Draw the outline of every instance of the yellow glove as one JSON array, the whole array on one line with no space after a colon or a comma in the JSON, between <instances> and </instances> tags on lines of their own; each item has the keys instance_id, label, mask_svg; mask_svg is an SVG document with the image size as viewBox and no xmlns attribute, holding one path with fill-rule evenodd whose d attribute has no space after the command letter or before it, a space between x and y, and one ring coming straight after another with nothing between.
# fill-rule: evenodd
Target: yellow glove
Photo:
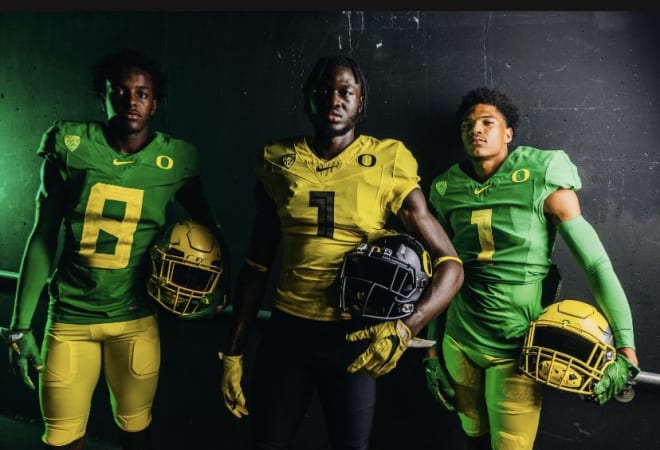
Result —
<instances>
[{"instance_id":1,"label":"yellow glove","mask_svg":"<svg viewBox=\"0 0 660 450\"><path fill-rule=\"evenodd\" d=\"M248 415L249 413L246 407L246 400L241 388L241 381L243 373L242 364L242 355L224 355L220 353L220 359L223 360L223 372L221 382L221 389L223 393L224 402L229 411L236 417L240 419L244 415Z\"/></svg>"},{"instance_id":2,"label":"yellow glove","mask_svg":"<svg viewBox=\"0 0 660 450\"><path fill-rule=\"evenodd\" d=\"M411 343L411 330L400 320L395 321L386 321L370 326L365 329L354 332L347 335L346 339L351 342L366 339L371 339L371 343L368 348L351 363L347 368L349 372L353 373L361 369L366 371L375 378L377 378L390 372L396 365L399 359Z\"/></svg>"}]
</instances>

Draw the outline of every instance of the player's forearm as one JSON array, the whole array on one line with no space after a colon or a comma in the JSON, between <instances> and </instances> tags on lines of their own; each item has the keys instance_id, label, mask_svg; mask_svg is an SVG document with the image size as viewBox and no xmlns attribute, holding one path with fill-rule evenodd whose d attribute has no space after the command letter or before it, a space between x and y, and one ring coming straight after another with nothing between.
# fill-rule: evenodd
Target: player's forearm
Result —
<instances>
[{"instance_id":1,"label":"player's forearm","mask_svg":"<svg viewBox=\"0 0 660 450\"><path fill-rule=\"evenodd\" d=\"M587 277L596 301L603 311L609 322L615 337L615 343L617 347L628 347L635 348L632 318L630 307L622 287L617 276L609 260L587 272Z\"/></svg>"},{"instance_id":2,"label":"player's forearm","mask_svg":"<svg viewBox=\"0 0 660 450\"><path fill-rule=\"evenodd\" d=\"M584 271L595 299L605 315L613 331L617 347L634 347L633 324L629 303L605 249L592 226L581 216L562 223L558 226L558 230L577 262Z\"/></svg>"},{"instance_id":3,"label":"player's forearm","mask_svg":"<svg viewBox=\"0 0 660 450\"><path fill-rule=\"evenodd\" d=\"M12 328L26 329L31 328L31 322L43 289L47 281L55 251L56 242L49 241L48 237L38 234L33 234L27 244L18 279L11 325Z\"/></svg>"},{"instance_id":4,"label":"player's forearm","mask_svg":"<svg viewBox=\"0 0 660 450\"><path fill-rule=\"evenodd\" d=\"M448 260L447 262L440 264L434 272L431 283L425 292L424 296L417 304L414 313L403 321L410 329L414 337L434 318L446 310L453 297L458 291L463 282L463 272L461 264L452 260Z\"/></svg>"},{"instance_id":5,"label":"player's forearm","mask_svg":"<svg viewBox=\"0 0 660 450\"><path fill-rule=\"evenodd\" d=\"M266 288L268 277L268 271L260 271L246 263L242 267L238 279L234 299L232 316L230 330L225 354L232 355L242 354L248 337L261 305Z\"/></svg>"}]
</instances>

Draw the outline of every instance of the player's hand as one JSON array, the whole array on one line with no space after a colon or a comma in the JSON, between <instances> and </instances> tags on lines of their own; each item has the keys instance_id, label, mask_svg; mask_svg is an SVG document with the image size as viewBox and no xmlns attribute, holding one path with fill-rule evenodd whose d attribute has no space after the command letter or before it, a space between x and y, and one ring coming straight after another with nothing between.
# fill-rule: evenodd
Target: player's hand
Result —
<instances>
[{"instance_id":1,"label":"player's hand","mask_svg":"<svg viewBox=\"0 0 660 450\"><path fill-rule=\"evenodd\" d=\"M223 393L224 402L228 410L236 417L240 419L243 415L248 415L249 413L246 407L246 400L241 387L241 380L243 375L242 362L242 355L224 355L220 353L220 359L223 360L223 372L221 382L221 389Z\"/></svg>"},{"instance_id":2,"label":"player's hand","mask_svg":"<svg viewBox=\"0 0 660 450\"><path fill-rule=\"evenodd\" d=\"M639 367L624 356L619 353L614 362L607 366L600 381L593 387L593 394L589 399L601 405L606 402L620 392L625 386L634 384L633 378L640 372Z\"/></svg>"},{"instance_id":3,"label":"player's hand","mask_svg":"<svg viewBox=\"0 0 660 450\"><path fill-rule=\"evenodd\" d=\"M377 378L390 372L396 365L398 361L409 345L411 340L411 330L400 320L394 321L386 321L370 326L365 329L350 333L346 337L347 341L354 342L365 339L370 339L371 343L368 348L351 363L347 368L349 372L353 373L359 370L364 370L375 378Z\"/></svg>"},{"instance_id":4,"label":"player's hand","mask_svg":"<svg viewBox=\"0 0 660 450\"><path fill-rule=\"evenodd\" d=\"M41 357L38 345L31 330L18 331L0 327L0 336L7 344L9 348L9 360L11 369L14 375L18 378L30 389L35 390L35 385L29 375L29 368L31 367L38 372L41 373L45 371L45 366Z\"/></svg>"},{"instance_id":5,"label":"player's hand","mask_svg":"<svg viewBox=\"0 0 660 450\"><path fill-rule=\"evenodd\" d=\"M449 411L455 411L455 391L451 384L447 373L442 363L437 356L431 356L423 359L423 364L425 372L427 387L435 400Z\"/></svg>"}]
</instances>

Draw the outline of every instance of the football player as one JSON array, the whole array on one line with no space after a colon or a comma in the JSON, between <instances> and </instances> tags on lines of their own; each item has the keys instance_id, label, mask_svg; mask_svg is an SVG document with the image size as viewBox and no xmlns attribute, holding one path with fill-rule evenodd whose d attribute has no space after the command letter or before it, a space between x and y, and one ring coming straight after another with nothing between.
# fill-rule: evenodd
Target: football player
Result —
<instances>
[{"instance_id":1,"label":"football player","mask_svg":"<svg viewBox=\"0 0 660 450\"><path fill-rule=\"evenodd\" d=\"M577 169L563 150L545 151L523 145L510 152L508 147L518 123L518 110L508 97L497 90L478 88L465 94L457 112L463 145L468 159L454 165L435 179L430 188L430 203L440 222L447 230L464 264L466 282L448 308L441 348L433 349L425 361L428 385L434 397L445 406L458 412L463 429L474 449L531 450L536 436L541 407L541 385L517 371L524 336L530 324L542 311L542 285L551 268L551 254L557 232L561 236L579 265L584 269L597 303L603 310L613 330L620 363L630 368L637 364L630 307L607 254L593 227L583 218L576 191L582 188ZM436 320L428 326L428 336L436 339ZM543 292L551 297L555 292Z\"/></svg>"},{"instance_id":2,"label":"football player","mask_svg":"<svg viewBox=\"0 0 660 450\"><path fill-rule=\"evenodd\" d=\"M348 56L330 56L317 61L304 87L305 109L314 127L314 135L280 140L267 144L257 159L256 214L247 256L239 274L235 296L233 318L224 359L222 389L227 407L237 418L249 414L241 385L243 350L249 330L261 303L278 246L282 246L281 264L273 311L261 341L256 362L252 403L253 444L255 449L283 449L289 446L316 390L319 396L332 446L337 449L366 449L373 421L376 389L375 379L392 370L410 342L432 317L444 310L462 282L462 268L448 237L428 209L425 198L419 187L416 160L401 141L356 134L356 124L366 117L368 94L367 81L358 64ZM383 228L389 214L396 214L409 232L421 241L435 259L435 270L431 284L411 315L403 319L385 321L366 327L350 320L350 314L339 309L338 276L345 253L356 248L363 239Z\"/></svg>"},{"instance_id":3,"label":"football player","mask_svg":"<svg viewBox=\"0 0 660 450\"><path fill-rule=\"evenodd\" d=\"M148 249L166 220L166 206L176 198L192 218L209 227L216 227L202 189L196 148L189 143L150 129L149 123L165 95L166 77L153 61L141 53L131 50L121 50L105 57L93 66L93 87L107 116L107 122L56 121L44 134L37 154L45 159L41 169L41 184L37 194L35 223L26 245L19 276L10 328L1 330L10 348L10 363L15 373L31 390L36 388L29 372L39 371L39 393L45 430L42 439L47 449L83 449L93 393L102 370L108 385L114 419L121 433L122 449L150 449L148 429L152 418L151 411L159 374L160 354L159 331L155 314L156 303L147 298L146 283L149 274ZM56 252L61 224L64 228L61 256L49 286L48 317L41 352L33 334L33 316Z\"/></svg>"}]
</instances>

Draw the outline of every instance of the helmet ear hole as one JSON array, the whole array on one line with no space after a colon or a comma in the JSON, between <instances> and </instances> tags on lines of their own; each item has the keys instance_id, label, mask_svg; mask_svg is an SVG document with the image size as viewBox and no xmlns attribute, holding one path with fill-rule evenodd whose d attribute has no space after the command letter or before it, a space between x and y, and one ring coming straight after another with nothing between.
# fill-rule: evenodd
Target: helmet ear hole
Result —
<instances>
[{"instance_id":1,"label":"helmet ear hole","mask_svg":"<svg viewBox=\"0 0 660 450\"><path fill-rule=\"evenodd\" d=\"M415 304L421 297L428 283L431 274L425 268L426 263L424 253L428 254L421 244L410 235L386 230L371 239L361 243L356 248L345 255L340 275L340 308L354 316L361 319L390 320L405 318L413 313Z\"/></svg>"},{"instance_id":2,"label":"helmet ear hole","mask_svg":"<svg viewBox=\"0 0 660 450\"><path fill-rule=\"evenodd\" d=\"M208 228L194 221L189 220L177 222L166 228L150 249L151 274L147 283L147 294L163 308L174 315L190 318L211 316L225 307L224 282L226 275L224 268L224 259L225 251L221 247L220 242Z\"/></svg>"}]
</instances>

